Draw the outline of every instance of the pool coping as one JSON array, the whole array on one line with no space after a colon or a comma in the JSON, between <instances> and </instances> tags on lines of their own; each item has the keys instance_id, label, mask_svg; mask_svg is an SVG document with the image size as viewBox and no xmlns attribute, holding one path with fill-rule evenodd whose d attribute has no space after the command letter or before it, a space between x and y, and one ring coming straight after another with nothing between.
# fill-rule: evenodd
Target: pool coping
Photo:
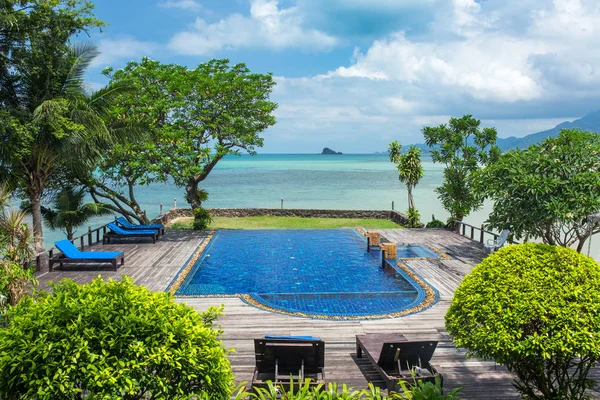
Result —
<instances>
[{"instance_id":1,"label":"pool coping","mask_svg":"<svg viewBox=\"0 0 600 400\"><path fill-rule=\"evenodd\" d=\"M385 260L386 264L402 275L417 291L417 297L404 309L391 313L367 315L352 315L346 316L319 314L312 314L285 310L273 307L263 303L253 298L252 293L222 294L205 294L183 295L177 293L193 268L203 255L207 247L213 243L212 239L218 231L211 231L178 272L173 280L167 287L165 291L180 299L193 298L240 298L244 303L263 310L280 314L312 319L343 321L370 320L396 318L421 312L433 306L439 299L439 292L408 265L408 260L432 260L441 258L446 259L452 258L434 247L427 244L423 244L440 256L436 258L426 258L428 257L389 260ZM351 230L366 242L365 235L357 228L337 228Z\"/></svg>"}]
</instances>

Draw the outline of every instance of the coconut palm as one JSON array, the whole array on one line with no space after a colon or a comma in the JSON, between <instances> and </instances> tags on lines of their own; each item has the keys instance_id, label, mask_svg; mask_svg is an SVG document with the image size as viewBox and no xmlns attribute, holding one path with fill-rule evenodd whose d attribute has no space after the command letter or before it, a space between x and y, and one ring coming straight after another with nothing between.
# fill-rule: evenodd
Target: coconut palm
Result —
<instances>
[{"instance_id":1,"label":"coconut palm","mask_svg":"<svg viewBox=\"0 0 600 400\"><path fill-rule=\"evenodd\" d=\"M109 106L117 97L130 89L121 84L112 84L91 94L85 89L84 76L91 62L99 53L95 46L85 43L64 50L50 51L43 47L44 42L38 43L34 41L28 50L21 53L17 61L13 60L13 69L0 70L0 91L4 114L0 134L0 140L5 143L0 148L0 179L9 180L23 190L31 206L31 210L36 250L41 254L44 248L41 202L49 182L55 177L58 170L92 170L98 159L115 143L128 140L122 129L110 129L105 122L109 113Z\"/></svg>"},{"instance_id":2,"label":"coconut palm","mask_svg":"<svg viewBox=\"0 0 600 400\"><path fill-rule=\"evenodd\" d=\"M49 227L54 230L64 229L69 241L73 239L74 229L84 225L88 222L90 218L98 216L109 215L114 212L101 203L91 203L83 204L86 193L86 187L79 188L65 187L59 192L54 201L54 209L47 208L42 206L41 210L44 220Z\"/></svg>"}]
</instances>

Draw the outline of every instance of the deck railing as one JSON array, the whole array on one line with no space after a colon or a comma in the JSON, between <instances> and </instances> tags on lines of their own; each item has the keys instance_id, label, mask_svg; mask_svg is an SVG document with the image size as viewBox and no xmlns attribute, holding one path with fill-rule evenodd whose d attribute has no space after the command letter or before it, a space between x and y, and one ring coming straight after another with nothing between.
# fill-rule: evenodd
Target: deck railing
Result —
<instances>
[{"instance_id":1,"label":"deck railing","mask_svg":"<svg viewBox=\"0 0 600 400\"><path fill-rule=\"evenodd\" d=\"M101 242L106 234L108 229L107 227L108 223L97 228L93 229L89 226L87 232L73 238L71 242L81 250L88 246ZM41 270L43 259L42 255L47 255L48 259L53 257L54 253L57 250L54 246L49 249L45 250L37 255L35 259L36 270L39 271Z\"/></svg>"},{"instance_id":2,"label":"deck railing","mask_svg":"<svg viewBox=\"0 0 600 400\"><path fill-rule=\"evenodd\" d=\"M500 235L490 231L485 230L483 224L479 227L468 224L461 221L454 221L449 226L453 231L461 235L484 244L488 240L492 239L495 241ZM508 241L511 243L513 241Z\"/></svg>"}]
</instances>

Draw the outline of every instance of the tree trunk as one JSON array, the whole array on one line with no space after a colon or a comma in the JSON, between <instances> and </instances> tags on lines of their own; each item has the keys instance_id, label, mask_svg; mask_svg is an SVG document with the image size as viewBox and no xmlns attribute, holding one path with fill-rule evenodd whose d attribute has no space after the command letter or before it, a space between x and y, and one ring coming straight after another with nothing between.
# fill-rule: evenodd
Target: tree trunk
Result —
<instances>
[{"instance_id":1,"label":"tree trunk","mask_svg":"<svg viewBox=\"0 0 600 400\"><path fill-rule=\"evenodd\" d=\"M40 271L44 272L48 271L48 259L45 250L43 234L43 227L41 207L41 190L38 188L30 188L29 193L29 200L31 204L32 218L34 241L36 254L38 254L40 258Z\"/></svg>"},{"instance_id":2,"label":"tree trunk","mask_svg":"<svg viewBox=\"0 0 600 400\"><path fill-rule=\"evenodd\" d=\"M413 209L414 207L414 201L412 192L412 188L409 184L407 187L408 195L408 207L409 209Z\"/></svg>"},{"instance_id":3,"label":"tree trunk","mask_svg":"<svg viewBox=\"0 0 600 400\"><path fill-rule=\"evenodd\" d=\"M198 196L198 187L199 183L195 178L190 178L186 187L186 197L188 202L193 210L201 207L201 202Z\"/></svg>"}]
</instances>

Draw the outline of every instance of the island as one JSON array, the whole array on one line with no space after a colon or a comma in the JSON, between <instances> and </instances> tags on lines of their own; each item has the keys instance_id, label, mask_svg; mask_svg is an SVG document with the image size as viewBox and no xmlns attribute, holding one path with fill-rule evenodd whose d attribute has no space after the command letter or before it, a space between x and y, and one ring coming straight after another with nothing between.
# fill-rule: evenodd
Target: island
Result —
<instances>
[{"instance_id":1,"label":"island","mask_svg":"<svg viewBox=\"0 0 600 400\"><path fill-rule=\"evenodd\" d=\"M344 153L340 152L337 152L327 147L325 147L322 152L321 154L324 155L340 155Z\"/></svg>"}]
</instances>

